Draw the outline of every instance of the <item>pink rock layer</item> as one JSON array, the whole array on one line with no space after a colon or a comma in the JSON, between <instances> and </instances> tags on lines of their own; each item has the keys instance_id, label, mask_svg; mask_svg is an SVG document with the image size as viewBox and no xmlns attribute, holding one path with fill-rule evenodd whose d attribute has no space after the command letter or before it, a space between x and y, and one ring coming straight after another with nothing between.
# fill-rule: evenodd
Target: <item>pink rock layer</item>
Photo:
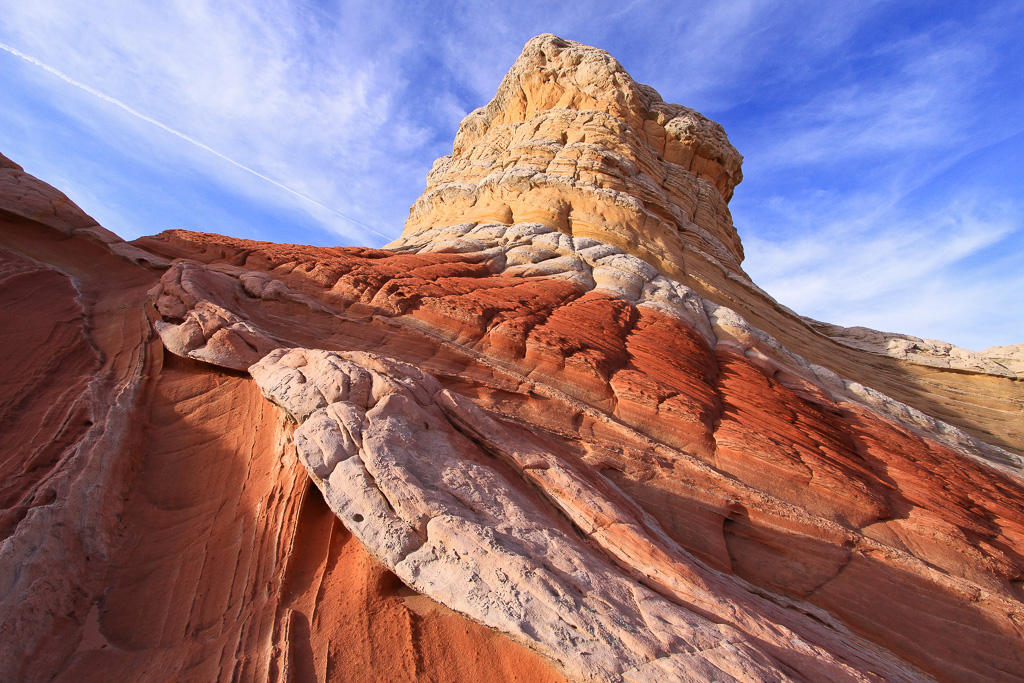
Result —
<instances>
[{"instance_id":1,"label":"pink rock layer","mask_svg":"<svg viewBox=\"0 0 1024 683\"><path fill-rule=\"evenodd\" d=\"M53 204L75 208L62 196L0 157L4 203L0 223L0 345L0 414L3 448L0 526L0 681L39 681L386 680L461 680L564 681L548 662L526 648L408 589L352 539L287 449L292 428L245 375L167 354L151 329L156 316L147 292L159 281L160 270L113 253L108 241L130 248L74 210L75 221L46 210ZM23 189L41 188L38 201Z\"/></svg>"},{"instance_id":2,"label":"pink rock layer","mask_svg":"<svg viewBox=\"0 0 1024 683\"><path fill-rule=\"evenodd\" d=\"M727 205L740 175L740 158L718 125L636 83L606 53L544 35L530 42L491 104L467 118L451 156L438 163L401 239L383 250L280 245L177 230L127 243L100 227L62 195L0 156L0 377L0 679L21 680L520 680L1020 680L1024 675L1024 505L1020 379L979 362L964 370L877 353L796 316L749 283Z\"/></svg>"},{"instance_id":3,"label":"pink rock layer","mask_svg":"<svg viewBox=\"0 0 1024 683\"><path fill-rule=\"evenodd\" d=\"M397 254L379 251L281 246L176 232L138 243L165 256L233 265L241 275L261 271L276 279L272 297L246 299L240 283L230 304L285 346L308 345L312 334L319 348L374 350L416 365L520 431L524 426L551 451L585 471L596 482L611 481L658 522L672 540L711 569L744 578L759 590L826 611L849 629L931 675L951 680L1012 679L1003 672L1020 671L1021 557L1017 550L1024 530L1023 497L1018 481L852 401L837 402L813 384L775 379L724 336L714 348L686 322L556 279L494 275L480 254ZM277 307L302 299L310 310L320 306L329 332L293 334L274 321ZM639 568L654 560L636 556Z\"/></svg>"}]
</instances>

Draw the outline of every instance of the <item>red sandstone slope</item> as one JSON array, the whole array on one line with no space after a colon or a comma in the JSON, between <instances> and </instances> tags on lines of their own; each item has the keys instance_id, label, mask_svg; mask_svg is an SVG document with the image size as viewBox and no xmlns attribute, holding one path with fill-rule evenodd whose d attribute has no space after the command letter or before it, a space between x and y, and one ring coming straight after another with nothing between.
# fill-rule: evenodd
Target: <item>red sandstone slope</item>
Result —
<instances>
[{"instance_id":1,"label":"red sandstone slope","mask_svg":"<svg viewBox=\"0 0 1024 683\"><path fill-rule=\"evenodd\" d=\"M1024 523L1020 381L1013 370L980 359L967 372L891 358L814 327L772 301L746 278L726 203L740 177L739 157L717 125L637 84L605 53L547 35L530 42L491 104L466 118L451 157L438 161L402 239L382 250L281 245L176 231L126 244L97 226L58 193L5 162L0 183L2 262L6 378L2 396L4 455L0 672L14 680L142 679L445 680L683 680L1018 680L1023 676Z\"/></svg>"},{"instance_id":2,"label":"red sandstone slope","mask_svg":"<svg viewBox=\"0 0 1024 683\"><path fill-rule=\"evenodd\" d=\"M3 503L0 520L0 680L230 680L470 680L476 678L530 681L563 680L533 653L427 599L415 596L359 546L329 511L287 449L290 428L244 376L167 354L151 332L149 294L166 263L148 254L152 266L131 261L140 254L99 228L58 193L1 158L2 304Z\"/></svg>"}]
</instances>

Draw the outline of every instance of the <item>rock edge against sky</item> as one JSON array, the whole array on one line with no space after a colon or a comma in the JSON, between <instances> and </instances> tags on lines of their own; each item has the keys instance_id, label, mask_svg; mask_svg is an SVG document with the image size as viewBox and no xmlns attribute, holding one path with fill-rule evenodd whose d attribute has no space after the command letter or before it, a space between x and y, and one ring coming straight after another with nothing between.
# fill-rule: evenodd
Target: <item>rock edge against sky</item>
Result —
<instances>
[{"instance_id":1,"label":"rock edge against sky","mask_svg":"<svg viewBox=\"0 0 1024 683\"><path fill-rule=\"evenodd\" d=\"M3 471L0 507L0 676L17 680L193 679L442 680L1018 680L1023 674L1024 521L1021 347L1002 347L980 355L936 342L810 321L779 305L748 278L728 207L742 161L719 125L637 83L605 52L545 34L529 42L489 104L465 118L451 154L436 162L402 236L384 249L304 247L175 230L127 243L100 227L60 193L5 159L0 165L0 308L4 317Z\"/></svg>"}]
</instances>

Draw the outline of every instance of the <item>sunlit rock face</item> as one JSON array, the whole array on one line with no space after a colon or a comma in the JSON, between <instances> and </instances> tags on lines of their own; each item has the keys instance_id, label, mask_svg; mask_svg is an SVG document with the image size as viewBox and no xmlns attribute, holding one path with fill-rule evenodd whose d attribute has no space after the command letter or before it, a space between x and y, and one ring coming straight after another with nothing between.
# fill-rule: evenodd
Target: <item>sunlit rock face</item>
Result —
<instances>
[{"instance_id":1,"label":"sunlit rock face","mask_svg":"<svg viewBox=\"0 0 1024 683\"><path fill-rule=\"evenodd\" d=\"M635 82L616 60L606 52L548 34L531 40L502 82L493 101L468 115L460 126L452 154L437 160L428 178L427 190L412 208L403 237L436 226L472 221L480 223L539 223L574 237L594 238L638 256L667 274L680 275L691 250L741 276L742 249L726 205L741 177L741 156L730 144L722 127L689 108L664 102L654 89Z\"/></svg>"},{"instance_id":2,"label":"sunlit rock face","mask_svg":"<svg viewBox=\"0 0 1024 683\"><path fill-rule=\"evenodd\" d=\"M177 230L127 244L95 224L62 195L5 160L0 165L0 310L5 384L0 395L4 476L0 506L0 680L418 680L623 681L1020 680L1024 675L1024 506L1019 345L977 354L936 342L809 321L780 306L748 280L726 203L740 177L740 158L719 126L635 83L607 53L548 35L530 41L490 104L466 117L451 156L438 161L400 239L383 249L281 245Z\"/></svg>"}]
</instances>

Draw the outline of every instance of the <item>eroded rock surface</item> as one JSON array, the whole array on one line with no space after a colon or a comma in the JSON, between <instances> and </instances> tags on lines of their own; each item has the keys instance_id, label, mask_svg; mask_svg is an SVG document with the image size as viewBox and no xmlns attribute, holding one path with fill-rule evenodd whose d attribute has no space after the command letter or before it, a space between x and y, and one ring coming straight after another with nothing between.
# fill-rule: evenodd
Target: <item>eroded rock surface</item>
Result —
<instances>
[{"instance_id":1,"label":"eroded rock surface","mask_svg":"<svg viewBox=\"0 0 1024 683\"><path fill-rule=\"evenodd\" d=\"M961 348L939 340L928 340L900 334L882 332L861 327L846 328L803 318L813 327L831 338L851 347L888 356L913 363L938 368L1018 379L1024 378L1024 344L997 346L977 352Z\"/></svg>"},{"instance_id":2,"label":"eroded rock surface","mask_svg":"<svg viewBox=\"0 0 1024 683\"><path fill-rule=\"evenodd\" d=\"M438 161L401 237L384 249L304 247L174 231L126 244L97 226L64 197L6 160L0 163L0 312L20 323L0 330L10 380L0 394L4 445L0 554L0 677L24 680L192 679L411 680L1018 680L1024 676L1024 489L1024 400L1014 346L973 354L941 343L808 321L779 305L748 279L726 204L740 178L740 158L718 125L636 83L607 53L548 35L531 40L490 104L466 117L451 155Z\"/></svg>"},{"instance_id":3,"label":"eroded rock surface","mask_svg":"<svg viewBox=\"0 0 1024 683\"><path fill-rule=\"evenodd\" d=\"M0 445L0 681L332 680L500 680L560 683L565 679L535 653L407 588L354 540L329 509L291 453L291 427L245 374L225 368L247 366L239 359L253 348L233 341L231 323L248 330L239 302L257 291L271 300L291 301L264 276L228 277L193 262L171 262L106 233L62 195L0 156L0 284ZM155 328L165 335L189 322L186 308L219 312L208 320L195 316L202 343L169 344L184 356L197 355L204 363L166 353Z\"/></svg>"},{"instance_id":4,"label":"eroded rock surface","mask_svg":"<svg viewBox=\"0 0 1024 683\"><path fill-rule=\"evenodd\" d=\"M792 670L809 679L914 679L897 664L858 649L852 634L832 631L809 619L795 619L785 610L710 571L673 544L654 519L608 483L576 469L569 460L514 437L470 401L446 389L417 368L360 352L340 354L304 349L280 349L249 369L266 397L289 412L300 424L295 434L298 455L336 514L370 550L411 587L489 626L511 634L557 660L573 678L605 680L784 680ZM541 492L541 500L522 484L525 480ZM572 521L569 529L551 507Z\"/></svg>"},{"instance_id":5,"label":"eroded rock surface","mask_svg":"<svg viewBox=\"0 0 1024 683\"><path fill-rule=\"evenodd\" d=\"M461 124L451 155L438 159L428 177L426 190L413 207L403 237L434 227L465 222L540 223L580 237L591 237L625 249L677 276L692 253L741 278L742 249L726 205L741 177L741 156L729 142L722 127L689 108L664 102L654 89L638 83L606 52L547 34L529 42L489 104L471 113Z\"/></svg>"}]
</instances>

